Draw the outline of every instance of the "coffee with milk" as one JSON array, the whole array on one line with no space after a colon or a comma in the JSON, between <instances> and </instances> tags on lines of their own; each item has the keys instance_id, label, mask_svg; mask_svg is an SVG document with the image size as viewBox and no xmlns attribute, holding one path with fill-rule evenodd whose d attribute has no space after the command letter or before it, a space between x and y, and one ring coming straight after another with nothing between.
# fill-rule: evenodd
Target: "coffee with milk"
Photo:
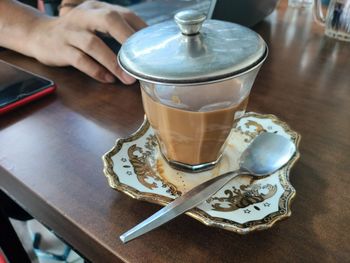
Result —
<instances>
[{"instance_id":1,"label":"coffee with milk","mask_svg":"<svg viewBox=\"0 0 350 263\"><path fill-rule=\"evenodd\" d=\"M163 154L167 159L189 165L197 165L216 161L220 156L224 148L226 140L232 128L235 117L238 117L244 113L248 102L248 95L242 87L242 84L237 81L232 81L228 83L218 83L201 87L202 93L194 95L189 95L190 87L184 87L182 90L178 88L175 90L168 87L155 89L155 96L160 101L156 101L142 89L142 96L145 113L150 123L156 134ZM172 98L167 100L161 98ZM168 93L173 91L173 95Z\"/></svg>"}]
</instances>

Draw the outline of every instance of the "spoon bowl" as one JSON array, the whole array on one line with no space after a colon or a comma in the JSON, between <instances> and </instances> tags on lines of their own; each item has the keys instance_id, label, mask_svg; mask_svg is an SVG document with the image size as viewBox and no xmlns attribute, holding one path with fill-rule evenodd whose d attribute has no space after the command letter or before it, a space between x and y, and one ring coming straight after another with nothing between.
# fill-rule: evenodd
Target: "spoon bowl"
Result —
<instances>
[{"instance_id":1,"label":"spoon bowl","mask_svg":"<svg viewBox=\"0 0 350 263\"><path fill-rule=\"evenodd\" d=\"M252 175L257 176L265 176L271 174L286 164L294 154L296 150L295 144L290 140L280 135L272 133L263 133L254 140L242 154L240 158L240 169L248 172Z\"/></svg>"}]
</instances>

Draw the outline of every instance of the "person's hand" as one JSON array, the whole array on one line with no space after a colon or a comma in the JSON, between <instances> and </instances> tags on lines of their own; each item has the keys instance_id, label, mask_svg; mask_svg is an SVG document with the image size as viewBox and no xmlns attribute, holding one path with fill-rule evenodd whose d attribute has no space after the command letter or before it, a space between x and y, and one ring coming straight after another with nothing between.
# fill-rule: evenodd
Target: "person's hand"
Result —
<instances>
[{"instance_id":1,"label":"person's hand","mask_svg":"<svg viewBox=\"0 0 350 263\"><path fill-rule=\"evenodd\" d=\"M124 84L131 84L135 82L135 79L125 73L118 65L116 55L107 46L95 33L97 31L108 34L121 43L136 31L148 25L126 8L95 1L86 1L66 13L60 17L49 19L41 19L29 34L28 47L32 56L44 64L56 66L64 66L71 65L95 79L107 83L115 82L115 76L119 78Z\"/></svg>"}]
</instances>

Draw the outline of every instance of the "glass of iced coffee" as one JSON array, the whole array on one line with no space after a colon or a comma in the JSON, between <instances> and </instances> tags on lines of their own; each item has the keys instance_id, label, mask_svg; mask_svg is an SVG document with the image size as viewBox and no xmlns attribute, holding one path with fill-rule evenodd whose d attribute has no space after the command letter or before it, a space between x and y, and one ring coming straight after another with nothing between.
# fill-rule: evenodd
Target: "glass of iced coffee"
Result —
<instances>
[{"instance_id":1,"label":"glass of iced coffee","mask_svg":"<svg viewBox=\"0 0 350 263\"><path fill-rule=\"evenodd\" d=\"M247 106L250 91L259 70L267 55L267 46L259 35L247 28L228 22L210 20L204 21L206 16L191 10L178 13L175 17L176 23L170 21L151 26L136 33L123 45L118 57L118 61L123 69L140 80L142 97L145 113L157 137L162 155L170 165L177 169L193 172L197 172L209 169L215 166L220 159L235 119L243 115Z\"/></svg>"}]
</instances>

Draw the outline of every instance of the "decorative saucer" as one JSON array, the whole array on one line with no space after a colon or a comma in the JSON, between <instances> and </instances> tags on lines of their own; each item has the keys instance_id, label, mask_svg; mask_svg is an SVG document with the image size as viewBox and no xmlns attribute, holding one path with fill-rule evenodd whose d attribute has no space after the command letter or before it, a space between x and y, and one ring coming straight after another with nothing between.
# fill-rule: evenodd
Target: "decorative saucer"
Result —
<instances>
[{"instance_id":1,"label":"decorative saucer","mask_svg":"<svg viewBox=\"0 0 350 263\"><path fill-rule=\"evenodd\" d=\"M209 171L198 173L188 173L176 170L170 167L160 154L156 137L146 118L139 130L127 138L117 140L115 146L103 156L104 172L111 187L128 195L133 198L163 205L167 204L178 196L204 181L223 173L238 168L238 160L240 155L253 139L261 132L277 133L290 139L298 146L301 136L296 132L291 130L287 124L281 121L275 115L263 115L251 112L246 114L236 122L229 136L227 145L220 161L216 167ZM207 225L221 228L241 234L245 234L250 232L269 228L276 222L291 215L291 202L295 195L295 190L289 181L289 171L299 157L298 150L287 165L270 176L257 180L247 175L237 177L227 184L213 196L188 212L186 214Z\"/></svg>"}]
</instances>

